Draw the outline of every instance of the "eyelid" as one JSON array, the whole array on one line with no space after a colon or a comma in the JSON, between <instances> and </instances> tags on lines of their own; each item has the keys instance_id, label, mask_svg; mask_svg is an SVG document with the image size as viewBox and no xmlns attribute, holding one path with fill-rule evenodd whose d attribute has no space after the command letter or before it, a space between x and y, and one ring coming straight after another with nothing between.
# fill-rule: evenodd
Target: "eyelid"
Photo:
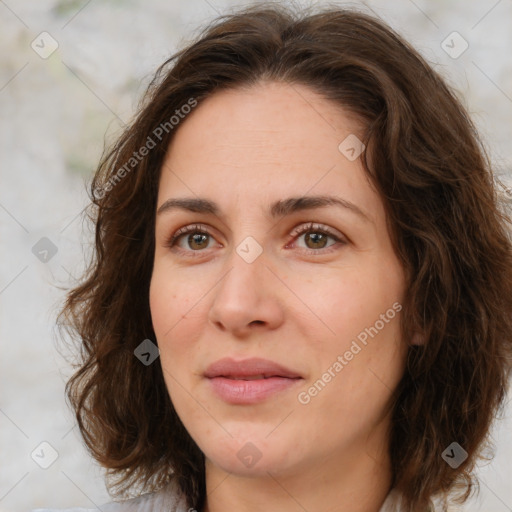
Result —
<instances>
[{"instance_id":1,"label":"eyelid","mask_svg":"<svg viewBox=\"0 0 512 512\"><path fill-rule=\"evenodd\" d=\"M289 234L294 237L291 243L287 244L285 248L289 248L290 244L295 244L298 238L305 233L312 232L322 233L333 239L335 243L327 247L319 249L315 249L301 248L301 253L304 255L318 257L327 256L339 250L339 245L346 246L349 242L348 238L346 237L338 231L333 229L326 225L313 222L307 222L301 224L292 230L293 231Z\"/></svg>"},{"instance_id":2,"label":"eyelid","mask_svg":"<svg viewBox=\"0 0 512 512\"><path fill-rule=\"evenodd\" d=\"M213 238L215 238L208 226L201 224L192 224L183 227L174 232L171 236L167 238L164 245L167 247L172 248L174 247L175 243L182 235L192 233L198 232L206 234ZM205 251L184 251L187 252L194 252L199 253Z\"/></svg>"},{"instance_id":3,"label":"eyelid","mask_svg":"<svg viewBox=\"0 0 512 512\"><path fill-rule=\"evenodd\" d=\"M304 222L295 227L290 233L293 238L292 242L288 243L285 248L289 248L290 243L294 243L299 236L310 231L313 232L322 232L334 239L338 243L326 248L316 249L306 249L302 248L302 252L309 255L314 254L318 255L327 254L329 248L340 243L344 245L348 243L348 239L338 231L333 229L328 226L319 223L311 222ZM190 254L194 257L200 256L207 251L204 250L194 251L175 247L177 240L183 235L197 232L205 234L215 239L209 226L197 223L188 225L178 229L171 236L166 239L165 246L179 252Z\"/></svg>"},{"instance_id":4,"label":"eyelid","mask_svg":"<svg viewBox=\"0 0 512 512\"><path fill-rule=\"evenodd\" d=\"M326 225L314 222L305 222L307 223L302 223L293 229L290 235L295 237L309 231L318 231L323 232L327 234L340 241L345 241L346 237L336 230L333 229Z\"/></svg>"}]
</instances>

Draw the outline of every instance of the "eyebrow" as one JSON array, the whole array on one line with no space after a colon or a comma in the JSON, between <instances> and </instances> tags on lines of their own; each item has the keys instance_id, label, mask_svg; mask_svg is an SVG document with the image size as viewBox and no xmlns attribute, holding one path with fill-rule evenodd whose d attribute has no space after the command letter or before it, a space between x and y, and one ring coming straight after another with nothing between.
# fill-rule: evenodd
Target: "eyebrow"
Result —
<instances>
[{"instance_id":1,"label":"eyebrow","mask_svg":"<svg viewBox=\"0 0 512 512\"><path fill-rule=\"evenodd\" d=\"M316 196L306 196L292 197L282 200L278 200L271 204L269 209L270 217L274 219L281 218L296 212L326 207L335 206L348 210L357 215L367 222L373 223L369 216L356 205L351 202L338 197L325 195L320 195ZM196 213L210 214L218 216L221 214L219 206L214 202L205 198L172 198L167 200L157 209L157 215L174 210L179 209Z\"/></svg>"}]
</instances>

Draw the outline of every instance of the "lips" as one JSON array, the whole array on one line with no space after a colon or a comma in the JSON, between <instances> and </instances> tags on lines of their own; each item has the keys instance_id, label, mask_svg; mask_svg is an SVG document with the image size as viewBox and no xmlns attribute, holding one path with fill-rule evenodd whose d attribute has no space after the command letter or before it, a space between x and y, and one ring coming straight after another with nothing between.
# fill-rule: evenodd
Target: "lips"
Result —
<instances>
[{"instance_id":1,"label":"lips","mask_svg":"<svg viewBox=\"0 0 512 512\"><path fill-rule=\"evenodd\" d=\"M248 376L234 376L228 377L234 380L248 380L267 379L273 377L269 375L259 374L260 375Z\"/></svg>"},{"instance_id":2,"label":"lips","mask_svg":"<svg viewBox=\"0 0 512 512\"><path fill-rule=\"evenodd\" d=\"M231 358L224 358L217 361L208 367L204 374L206 378L223 377L238 380L252 380L260 378L280 377L292 379L301 378L299 374L279 364L269 360L258 358L254 358L237 361Z\"/></svg>"},{"instance_id":3,"label":"lips","mask_svg":"<svg viewBox=\"0 0 512 512\"><path fill-rule=\"evenodd\" d=\"M208 367L204 374L214 393L224 401L233 404L254 404L265 400L278 393L289 389L304 379L296 372L270 360L255 358L238 361L230 358L224 358L214 363Z\"/></svg>"}]
</instances>

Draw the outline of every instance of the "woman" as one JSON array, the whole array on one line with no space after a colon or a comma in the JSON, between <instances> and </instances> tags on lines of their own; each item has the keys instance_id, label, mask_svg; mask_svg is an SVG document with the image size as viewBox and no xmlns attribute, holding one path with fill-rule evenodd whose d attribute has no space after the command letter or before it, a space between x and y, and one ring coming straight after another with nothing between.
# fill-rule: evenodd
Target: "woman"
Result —
<instances>
[{"instance_id":1,"label":"woman","mask_svg":"<svg viewBox=\"0 0 512 512\"><path fill-rule=\"evenodd\" d=\"M108 469L109 488L114 496L141 496L103 506L102 510L164 510L214 512L229 510L297 510L369 512L443 510L451 498L464 502L475 485L472 471L486 443L490 426L503 403L510 371L512 339L512 252L507 217L501 210L491 171L474 128L461 104L440 78L411 47L382 22L357 12L333 8L301 14L283 7L259 5L216 20L197 40L162 65L134 122L101 161L91 187L96 223L96 252L83 283L70 292L62 315L82 344L83 364L66 386L85 443L96 460Z\"/></svg>"}]
</instances>

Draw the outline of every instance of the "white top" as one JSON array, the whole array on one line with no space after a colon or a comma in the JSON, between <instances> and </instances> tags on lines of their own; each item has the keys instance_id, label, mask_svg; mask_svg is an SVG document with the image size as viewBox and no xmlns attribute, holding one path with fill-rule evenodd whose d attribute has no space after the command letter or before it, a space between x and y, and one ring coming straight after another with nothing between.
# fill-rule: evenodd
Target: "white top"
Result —
<instances>
[{"instance_id":1,"label":"white top","mask_svg":"<svg viewBox=\"0 0 512 512\"><path fill-rule=\"evenodd\" d=\"M173 479L167 486L159 491L152 493L148 493L138 497L118 502L110 502L99 507L102 512L190 512L187 507L185 498L181 493L175 481ZM392 490L388 495L379 512L400 512L401 508L401 496L396 490ZM30 512L97 512L97 508L89 508L76 507L64 509L44 509L42 508L34 509Z\"/></svg>"}]
</instances>

